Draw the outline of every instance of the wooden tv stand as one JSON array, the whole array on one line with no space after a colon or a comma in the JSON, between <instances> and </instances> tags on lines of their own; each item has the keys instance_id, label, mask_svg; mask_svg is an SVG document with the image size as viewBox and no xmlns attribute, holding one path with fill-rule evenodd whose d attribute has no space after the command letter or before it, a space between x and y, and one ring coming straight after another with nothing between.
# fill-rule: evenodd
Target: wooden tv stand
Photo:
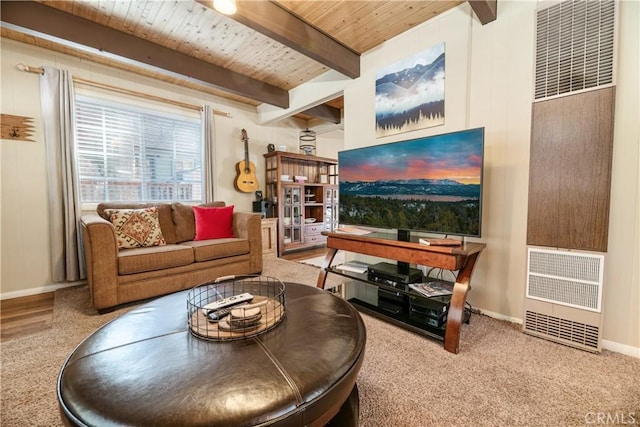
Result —
<instances>
[{"instance_id":1,"label":"wooden tv stand","mask_svg":"<svg viewBox=\"0 0 640 427\"><path fill-rule=\"evenodd\" d=\"M395 234L377 232L364 235L357 235L338 232L322 232L327 238L327 247L329 251L326 256L317 280L317 287L324 289L327 274L330 272L366 282L376 286L382 286L377 283L367 281L366 275L358 277L354 274L346 274L330 267L338 250L346 251L415 264L422 265L454 271L458 271L451 298L444 335L444 347L447 351L458 354L460 331L464 318L464 310L467 294L470 289L470 279L478 257L486 245L481 243L468 243L458 246L431 246L419 244L416 237L410 241L398 241ZM387 316L393 323L403 325L391 316ZM408 329L416 330L417 328L406 325Z\"/></svg>"}]
</instances>

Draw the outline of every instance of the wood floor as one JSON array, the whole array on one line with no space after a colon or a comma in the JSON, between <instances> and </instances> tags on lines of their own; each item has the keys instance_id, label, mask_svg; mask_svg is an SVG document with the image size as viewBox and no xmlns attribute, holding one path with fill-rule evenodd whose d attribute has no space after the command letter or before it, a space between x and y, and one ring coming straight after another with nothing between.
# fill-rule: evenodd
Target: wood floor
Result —
<instances>
[{"instance_id":1,"label":"wood floor","mask_svg":"<svg viewBox=\"0 0 640 427\"><path fill-rule=\"evenodd\" d=\"M53 311L55 292L49 292L47 293L39 294L16 298L9 299L0 301L0 323L1 341L5 341L9 339L37 332L46 329L51 328L53 317Z\"/></svg>"},{"instance_id":2,"label":"wood floor","mask_svg":"<svg viewBox=\"0 0 640 427\"><path fill-rule=\"evenodd\" d=\"M53 312L55 293L50 291L49 293L39 294L16 298L9 299L0 301L0 330L1 334L0 341L5 341L17 337L40 331L44 329L51 328L53 317ZM285 255L281 258L298 262L302 260L325 255L327 251L326 247L311 250L294 252Z\"/></svg>"}]
</instances>

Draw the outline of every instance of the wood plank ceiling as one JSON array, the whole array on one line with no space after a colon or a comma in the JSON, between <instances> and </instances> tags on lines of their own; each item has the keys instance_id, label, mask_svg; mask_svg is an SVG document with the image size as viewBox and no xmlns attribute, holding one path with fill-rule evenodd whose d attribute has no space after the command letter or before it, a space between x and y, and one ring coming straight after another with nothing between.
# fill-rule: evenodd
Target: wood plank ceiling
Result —
<instances>
[{"instance_id":1,"label":"wood plank ceiling","mask_svg":"<svg viewBox=\"0 0 640 427\"><path fill-rule=\"evenodd\" d=\"M403 32L461 4L463 0L400 1L394 0L356 1L317 0L313 1L281 0L277 2L238 0L238 13L232 17L214 11L211 1L161 1L145 0L133 1L91 0L16 2L4 1L0 2L3 37L71 55L254 106L264 102L286 108L288 104L288 91L334 68L346 75L359 73L359 55ZM474 0L469 2L482 21L495 19L495 0ZM329 109L342 109L342 99L331 101ZM307 120L315 116L311 109L308 114L298 114L300 118ZM479 13L490 10L488 19ZM341 69L339 63L354 64Z\"/></svg>"}]
</instances>

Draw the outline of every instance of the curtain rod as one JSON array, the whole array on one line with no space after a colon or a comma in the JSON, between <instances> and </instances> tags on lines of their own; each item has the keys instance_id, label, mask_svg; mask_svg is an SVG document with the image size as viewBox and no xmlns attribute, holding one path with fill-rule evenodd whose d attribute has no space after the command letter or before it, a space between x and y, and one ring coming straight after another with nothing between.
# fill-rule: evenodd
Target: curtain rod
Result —
<instances>
[{"instance_id":1,"label":"curtain rod","mask_svg":"<svg viewBox=\"0 0 640 427\"><path fill-rule=\"evenodd\" d=\"M188 109L201 111L202 107L200 106L181 102L157 96L126 89L77 77L73 77L74 83L82 84L93 87L109 90L115 92L134 96L161 102L166 103ZM17 68L22 71L43 75L45 72L44 68L40 67L34 67L20 63L17 64ZM231 113L226 112L214 109L213 111L215 115L223 116L228 118L232 118Z\"/></svg>"}]
</instances>

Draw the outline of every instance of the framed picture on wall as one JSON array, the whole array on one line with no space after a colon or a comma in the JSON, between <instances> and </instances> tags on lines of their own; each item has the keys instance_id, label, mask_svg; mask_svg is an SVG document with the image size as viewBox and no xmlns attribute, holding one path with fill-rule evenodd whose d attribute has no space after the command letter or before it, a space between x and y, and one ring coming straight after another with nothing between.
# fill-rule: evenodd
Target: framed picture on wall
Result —
<instances>
[{"instance_id":1,"label":"framed picture on wall","mask_svg":"<svg viewBox=\"0 0 640 427\"><path fill-rule=\"evenodd\" d=\"M377 138L444 124L445 110L444 106L445 70L445 43L440 43L411 57L391 65L376 72L376 94L375 98L376 132Z\"/></svg>"}]
</instances>

